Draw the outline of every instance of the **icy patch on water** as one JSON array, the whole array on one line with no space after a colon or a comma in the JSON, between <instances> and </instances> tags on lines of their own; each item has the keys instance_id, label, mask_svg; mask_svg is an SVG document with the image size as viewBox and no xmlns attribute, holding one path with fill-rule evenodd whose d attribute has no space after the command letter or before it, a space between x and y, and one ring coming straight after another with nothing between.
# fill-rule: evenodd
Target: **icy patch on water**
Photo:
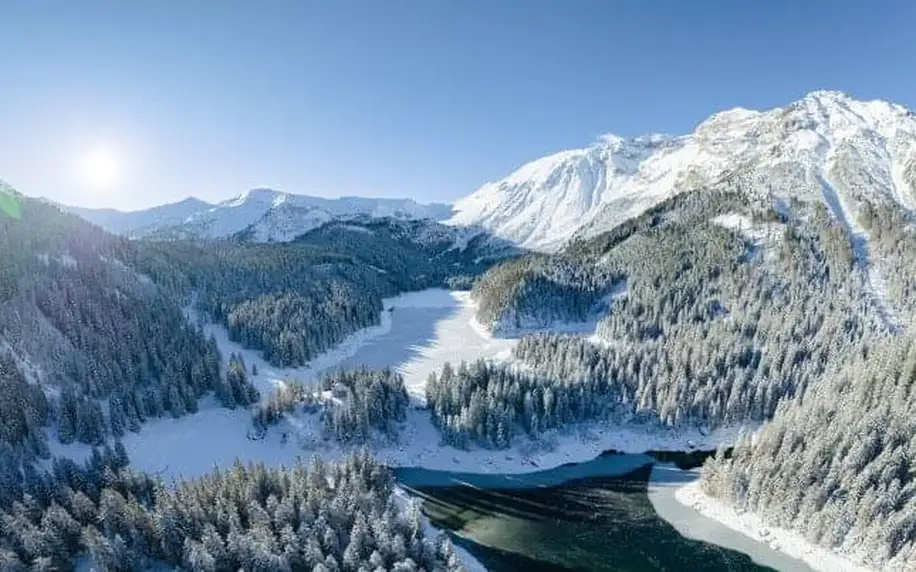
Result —
<instances>
[{"instance_id":1,"label":"icy patch on water","mask_svg":"<svg viewBox=\"0 0 916 572\"><path fill-rule=\"evenodd\" d=\"M811 543L800 534L790 530L766 525L756 513L738 511L733 507L707 495L700 489L700 483L698 479L676 489L673 497L684 508L717 522L719 530L712 535L716 544L729 547L740 545L746 546L738 549L753 556L764 554L766 547L782 555L794 558L796 562L804 562L808 567L794 566L790 568L788 563L792 561L784 557L778 561L760 559L762 563L780 570L815 570L819 572L872 572L869 568L859 565L837 553ZM691 519L691 525L680 532L685 535L701 535L705 531L695 525L696 519Z\"/></svg>"}]
</instances>

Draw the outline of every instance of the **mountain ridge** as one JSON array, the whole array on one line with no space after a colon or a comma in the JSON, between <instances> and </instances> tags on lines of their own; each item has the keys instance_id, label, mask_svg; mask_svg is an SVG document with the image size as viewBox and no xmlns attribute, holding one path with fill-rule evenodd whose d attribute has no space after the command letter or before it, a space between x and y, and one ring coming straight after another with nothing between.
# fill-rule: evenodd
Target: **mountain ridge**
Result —
<instances>
[{"instance_id":1,"label":"mountain ridge","mask_svg":"<svg viewBox=\"0 0 916 572\"><path fill-rule=\"evenodd\" d=\"M137 211L120 211L116 209L91 209L54 203L64 210L75 214L111 232L135 238L171 239L175 238L214 239L228 238L251 227L253 240L267 242L286 242L330 220L367 215L375 217L389 216L441 220L451 215L451 207L441 203L422 204L411 199L400 199L351 196L332 198L293 194L259 186L214 204L192 197L176 202Z\"/></svg>"},{"instance_id":2,"label":"mountain ridge","mask_svg":"<svg viewBox=\"0 0 916 572\"><path fill-rule=\"evenodd\" d=\"M601 136L589 147L560 151L522 165L502 180L490 182L455 203L456 212L449 224L479 224L499 236L531 249L557 251L573 236L590 237L607 230L671 196L697 188L714 186L735 173L745 176L745 193L779 202L793 197L830 203L829 187L839 177L841 186L850 187L848 178L855 178L859 189L840 189L840 196L856 206L862 198L896 201L911 211L916 205L916 117L903 106L878 100L862 102L838 91L815 91L788 105L762 111L735 108L721 111L700 122L693 132L685 135Z\"/></svg>"},{"instance_id":3,"label":"mountain ridge","mask_svg":"<svg viewBox=\"0 0 916 572\"><path fill-rule=\"evenodd\" d=\"M835 218L854 230L862 201L892 201L916 212L916 116L903 106L879 100L861 101L839 91L814 91L787 105L760 111L739 107L720 111L699 122L692 133L677 135L655 133L631 137L603 134L587 147L558 151L524 164L501 180L488 183L450 205L440 203L422 204L414 200L348 196L335 199L287 193L267 188L255 188L213 205L194 198L133 213L63 207L111 231L137 238L228 238L244 231L251 241L286 242L329 221L359 216L425 218L456 226L478 227L527 249L555 252L575 238L590 238L640 214L665 199L683 192L726 185L785 209L792 199L825 204Z\"/></svg>"}]
</instances>

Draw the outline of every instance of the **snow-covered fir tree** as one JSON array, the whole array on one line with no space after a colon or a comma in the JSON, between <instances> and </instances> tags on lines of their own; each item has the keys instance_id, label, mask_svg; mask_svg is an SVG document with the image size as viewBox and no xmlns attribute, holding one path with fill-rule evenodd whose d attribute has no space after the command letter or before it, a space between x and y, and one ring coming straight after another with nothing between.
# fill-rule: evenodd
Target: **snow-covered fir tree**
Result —
<instances>
[{"instance_id":1,"label":"snow-covered fir tree","mask_svg":"<svg viewBox=\"0 0 916 572\"><path fill-rule=\"evenodd\" d=\"M238 570L260 571L329 570L354 571L366 569L453 571L464 569L446 537L427 538L419 524L419 508L413 503L404 511L395 503L393 474L364 452L349 456L337 463L326 463L316 458L311 465L299 464L287 469L241 464L169 486L149 476L129 469L123 446L97 451L83 466L66 459L55 459L51 472L41 473L28 463L24 473L5 456L0 462L0 566L4 571L71 570L77 557L87 557L97 569L128 572L162 564L178 570L201 571Z\"/></svg>"},{"instance_id":2,"label":"snow-covered fir tree","mask_svg":"<svg viewBox=\"0 0 916 572\"><path fill-rule=\"evenodd\" d=\"M254 411L252 419L255 428L261 431L278 422L288 413L319 414L324 437L345 444L360 444L368 442L375 432L387 438L396 438L399 431L399 424L405 420L409 399L402 376L390 369L376 370L361 368L354 370L343 370L323 376L317 383L311 386L297 382L287 382Z\"/></svg>"}]
</instances>

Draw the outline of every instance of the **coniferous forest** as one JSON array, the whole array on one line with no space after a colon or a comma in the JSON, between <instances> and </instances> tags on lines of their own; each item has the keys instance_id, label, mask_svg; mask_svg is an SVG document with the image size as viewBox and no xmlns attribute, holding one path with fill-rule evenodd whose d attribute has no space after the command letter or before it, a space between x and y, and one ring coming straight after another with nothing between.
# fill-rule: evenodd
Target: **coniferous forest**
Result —
<instances>
[{"instance_id":1,"label":"coniferous forest","mask_svg":"<svg viewBox=\"0 0 916 572\"><path fill-rule=\"evenodd\" d=\"M133 241L113 236L51 205L15 195L22 208L22 220L0 216L0 444L2 463L0 494L0 567L4 570L69 570L83 558L102 570L139 570L158 563L189 570L453 570L461 567L447 540L423 538L418 508L396 505L391 474L364 453L337 463L279 469L241 465L194 480L167 484L129 468L126 451L115 439L157 417L193 415L208 392L227 408L248 407L262 399L250 380L254 376L241 355L223 355L198 324L203 318L225 324L231 337L278 365L300 365L336 344L349 333L378 322L382 297L473 275L488 267L479 250L469 249L431 257L445 246L428 224L373 221L374 231L389 238L369 242L329 240L329 228L288 245L255 245L233 241L206 243ZM319 391L343 395L321 414L326 438L348 444L365 443L373 431L394 435L408 404L402 379L391 371L339 372L322 381ZM84 466L65 458L50 458L48 439L101 447ZM254 414L255 423L267 424L270 408L285 398L280 393ZM413 272L424 258L427 274Z\"/></svg>"},{"instance_id":2,"label":"coniferous forest","mask_svg":"<svg viewBox=\"0 0 916 572\"><path fill-rule=\"evenodd\" d=\"M66 459L55 460L50 472L41 473L28 463L23 473L4 456L0 502L0 569L11 572L34 570L71 570L76 559L87 558L100 570L131 572L161 565L188 571L241 570L267 572L305 570L323 571L377 569L405 572L423 569L433 571L462 569L448 539L424 537L418 505L399 508L394 497L394 480L388 469L376 463L368 453L354 454L337 463L314 462L281 469L239 464L172 486L127 468L128 460L121 446L96 452L83 466Z\"/></svg>"},{"instance_id":3,"label":"coniferous forest","mask_svg":"<svg viewBox=\"0 0 916 572\"><path fill-rule=\"evenodd\" d=\"M323 437L343 444L366 444L374 431L390 438L396 438L398 434L398 424L405 420L409 400L402 376L389 369L378 371L358 369L325 375L312 387L296 382L289 382L273 393L266 402L253 409L252 422L257 430L262 431L281 420L285 414L297 412L310 413L320 413Z\"/></svg>"},{"instance_id":4,"label":"coniferous forest","mask_svg":"<svg viewBox=\"0 0 916 572\"><path fill-rule=\"evenodd\" d=\"M273 468L237 465L194 480L166 484L131 469L119 439L154 418L194 415L207 394L227 409L250 408L254 435L263 434L287 415L316 414L321 439L350 447L397 439L410 405L402 376L390 370L357 369L324 376L313 385L291 383L262 396L251 381L257 375L239 354L224 355L199 324L210 320L225 327L231 339L262 354L273 366L302 366L360 329L379 323L383 297L418 289L472 284L478 320L497 336L519 338L509 361L444 364L427 380L427 410L445 446L503 449L584 423L631 423L663 427L761 426L760 432L737 443L732 456L716 456L703 467L704 492L871 564L907 568L916 562L913 426L914 336L907 329L916 297L916 239L910 214L890 204L862 202L858 224L869 233L867 258L853 235L819 203L748 201L735 178L715 189L683 193L592 239L576 239L557 254L521 254L479 238L455 249L435 222L380 219L327 224L285 244L253 244L240 235L223 241L144 241L113 236L44 202L21 198L24 221L0 217L0 445L3 450L0 508L0 568L12 570L67 569L82 557L107 570L133 570L156 563L196 570L261 570L456 569L459 563L447 541L423 538L416 507L406 511L394 502L391 474L363 453L336 464ZM52 441L90 445L99 451L84 465L50 455ZM874 272L881 273L882 291L876 291Z\"/></svg>"},{"instance_id":5,"label":"coniferous forest","mask_svg":"<svg viewBox=\"0 0 916 572\"><path fill-rule=\"evenodd\" d=\"M523 367L471 366L444 370L428 387L433 415L449 442L465 447L471 441L502 448L514 434L539 430L563 420L626 419L706 427L772 421L737 444L731 457L719 454L703 468L704 492L762 516L767 523L799 531L810 541L841 551L877 568L910 569L916 566L916 499L912 476L916 460L912 428L913 335L905 326L913 316L916 271L910 263L916 251L912 216L891 203L862 203L859 224L869 232L868 252L819 204L792 203L786 211L750 204L726 192L683 194L594 239L575 241L556 256L532 256L492 268L474 287L479 319L505 335L521 335L514 356ZM560 323L582 321L597 308L600 314L593 336L539 332ZM443 391L442 376L456 380L461 391ZM620 282L626 283L626 296L606 298ZM731 213L741 213L740 226L724 224ZM887 291L876 292L873 273L877 272ZM556 305L539 305L541 299L567 301Z\"/></svg>"},{"instance_id":6,"label":"coniferous forest","mask_svg":"<svg viewBox=\"0 0 916 572\"><path fill-rule=\"evenodd\" d=\"M0 266L0 381L13 397L6 402L19 413L3 418L5 441L31 456L46 451L44 426L53 427L54 436L64 444L76 441L92 445L141 429L145 420L165 416L178 417L196 412L199 398L211 391L226 408L244 407L259 399L240 356L221 356L214 340L206 338L198 324L202 318L226 325L232 339L263 354L266 360L281 367L303 365L359 329L378 323L384 297L404 291L445 285L446 280L477 274L491 264L481 254L507 251L505 246L485 244L452 251L430 221L371 220L363 233L332 226L316 230L285 246L240 242L133 241L113 236L51 205L22 197L23 220L0 217L0 240L4 253Z\"/></svg>"}]
</instances>

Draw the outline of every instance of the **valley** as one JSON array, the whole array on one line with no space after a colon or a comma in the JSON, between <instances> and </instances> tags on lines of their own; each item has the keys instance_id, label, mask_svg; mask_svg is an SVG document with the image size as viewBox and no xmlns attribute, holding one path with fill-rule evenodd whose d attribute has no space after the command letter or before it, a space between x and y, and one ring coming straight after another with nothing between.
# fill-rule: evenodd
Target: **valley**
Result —
<instances>
[{"instance_id":1,"label":"valley","mask_svg":"<svg viewBox=\"0 0 916 572\"><path fill-rule=\"evenodd\" d=\"M358 367L391 368L402 374L414 404L394 443L383 440L372 445L377 457L390 466L419 466L430 469L512 473L590 460L611 449L635 453L667 449L710 448L734 439L735 432L727 428L708 433L693 429L668 430L650 425L643 427L621 427L599 424L543 437L543 442L530 442L508 451L464 450L441 445L439 435L424 409L426 377L448 360L453 363L480 359L509 360L516 340L483 335L473 324L474 309L467 293L433 289L385 299L380 325L358 331L336 347L300 368L277 368L267 363L256 353L230 341L225 328L208 323L204 330L216 339L222 355L242 354L247 365L256 367L258 375L251 378L265 400L277 388L294 381L309 383L330 372ZM203 399L198 412L192 416L147 422L139 433L126 435L121 439L135 467L170 480L203 475L215 466L230 466L237 457L243 461L262 461L270 465L292 464L298 456L308 459L312 454L338 459L345 451L318 438L317 415L290 416L260 439L250 439L251 419L247 410L227 410L212 399ZM53 454L84 460L91 450L83 444L52 445Z\"/></svg>"},{"instance_id":2,"label":"valley","mask_svg":"<svg viewBox=\"0 0 916 572\"><path fill-rule=\"evenodd\" d=\"M380 440L371 444L375 457L395 470L397 482L413 496L426 499L427 493L413 491L415 487L469 486L477 490L561 486L538 493L546 505L565 506L576 487L605 489L604 478L637 470L643 485L628 485L623 492L641 496L637 508L628 501L613 510L601 504L614 526L580 547L584 550L606 550L619 542L630 543L639 526L657 527L658 533L638 533L647 542L683 543L671 564L714 570L758 570L741 552L752 555L753 560L780 570L808 570L805 566L708 520L674 501L671 481L681 486L698 478L697 472L682 472L669 465L645 472L655 461L640 453L653 450L704 450L735 440L735 430L719 429L711 433L688 429L668 430L651 424L641 427L598 423L558 432L500 451L473 448L466 450L444 446L425 409L411 409L395 441ZM263 396L292 381L308 383L337 369L390 367L401 373L417 408L424 405L426 376L444 363L478 359L509 360L517 339L492 337L475 324L474 307L467 292L432 289L385 299L379 325L361 330L301 368L276 368L255 353L231 341L224 327L207 322L203 330L216 339L222 355L242 355L246 364L259 372L251 379ZM348 449L323 440L316 415L291 415L258 439L251 439L251 418L246 410L228 410L206 397L195 415L147 422L140 433L126 435L121 440L134 467L171 483L205 475L215 467L231 467L237 460L275 467L295 465L298 457L306 460L316 455L331 462L345 457ZM455 545L471 570L477 570L479 553L490 570L515 570L513 563L542 543L498 520L474 525L512 540L516 556L496 556L461 533ZM591 556L610 564L609 570L639 570L655 557L636 550L610 558L608 553ZM52 454L85 461L91 450L83 444L52 445ZM695 549L692 540L732 547L733 555L710 548ZM441 514L431 505L428 509L438 526L444 526ZM562 518L581 521L573 511ZM630 455L607 455L608 450L626 452ZM560 549L573 540L558 540ZM722 562L711 558L711 554L722 555ZM570 526L561 519L554 526Z\"/></svg>"},{"instance_id":3,"label":"valley","mask_svg":"<svg viewBox=\"0 0 916 572\"><path fill-rule=\"evenodd\" d=\"M492 2L242 2L85 1L0 2L4 39L0 96L0 572L916 572L916 85L912 72L914 1L845 6L835 2Z\"/></svg>"},{"instance_id":4,"label":"valley","mask_svg":"<svg viewBox=\"0 0 916 572\"><path fill-rule=\"evenodd\" d=\"M916 423L916 341L909 325L916 313L916 223L909 208L907 152L916 136L913 117L894 104L856 101L838 92L815 92L781 109L717 113L685 136L604 137L594 146L541 159L449 206L392 199L322 199L257 188L215 205L191 200L133 213L77 211L8 191L21 216L0 218L0 415L0 568L18 570L91 562L103 569L359 570L364 563L391 570L513 569L513 562L559 569L909 570L916 561ZM681 452L710 452L700 467L678 470L669 461Z\"/></svg>"}]
</instances>

